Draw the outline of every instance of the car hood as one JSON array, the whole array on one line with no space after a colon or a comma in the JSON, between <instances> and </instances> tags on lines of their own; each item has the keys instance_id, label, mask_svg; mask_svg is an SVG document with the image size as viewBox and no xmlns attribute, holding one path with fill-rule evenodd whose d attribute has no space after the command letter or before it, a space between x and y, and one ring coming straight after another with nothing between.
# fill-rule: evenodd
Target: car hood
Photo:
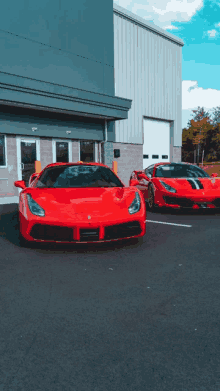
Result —
<instances>
[{"instance_id":1,"label":"car hood","mask_svg":"<svg viewBox=\"0 0 220 391\"><path fill-rule=\"evenodd\" d=\"M60 189L62 188L56 189L28 188L27 193L31 195L34 200L45 210L46 214L59 218L60 215L68 217L71 217L82 214L91 214L98 216L109 216L113 214L121 213L121 210L127 210L134 198L136 189L127 187L121 188L113 188L100 188Z\"/></svg>"},{"instance_id":2,"label":"car hood","mask_svg":"<svg viewBox=\"0 0 220 391\"><path fill-rule=\"evenodd\" d=\"M178 193L187 192L185 191L196 193L199 191L203 192L208 191L220 190L220 178L213 178L209 177L211 178L160 178L160 180L169 185L175 188L178 192Z\"/></svg>"}]
</instances>

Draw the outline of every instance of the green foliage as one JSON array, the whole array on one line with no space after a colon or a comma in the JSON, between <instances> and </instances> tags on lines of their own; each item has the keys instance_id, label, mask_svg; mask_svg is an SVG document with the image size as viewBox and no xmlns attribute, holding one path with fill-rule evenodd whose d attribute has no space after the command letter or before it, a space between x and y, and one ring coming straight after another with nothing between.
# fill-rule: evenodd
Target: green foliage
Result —
<instances>
[{"instance_id":1,"label":"green foliage","mask_svg":"<svg viewBox=\"0 0 220 391\"><path fill-rule=\"evenodd\" d=\"M203 107L202 108L198 107L197 109L192 111L193 118L188 123L188 127L183 129L182 134L182 160L186 162L194 162L194 151L196 151L196 157L197 163L201 162L202 156L202 151L204 151L204 161L216 161L220 160L220 107L214 108L212 115L208 112L205 111Z\"/></svg>"}]
</instances>

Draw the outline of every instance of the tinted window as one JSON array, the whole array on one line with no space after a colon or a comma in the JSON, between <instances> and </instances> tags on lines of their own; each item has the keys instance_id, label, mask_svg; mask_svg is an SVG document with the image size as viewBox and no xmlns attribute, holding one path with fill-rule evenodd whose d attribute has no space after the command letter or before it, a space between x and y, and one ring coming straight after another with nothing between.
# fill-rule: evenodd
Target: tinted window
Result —
<instances>
[{"instance_id":1,"label":"tinted window","mask_svg":"<svg viewBox=\"0 0 220 391\"><path fill-rule=\"evenodd\" d=\"M68 153L68 142L56 142L56 162L61 162L66 163L64 162L69 162Z\"/></svg>"},{"instance_id":2,"label":"tinted window","mask_svg":"<svg viewBox=\"0 0 220 391\"><path fill-rule=\"evenodd\" d=\"M105 167L95 166L80 165L76 166L64 166L50 167L46 169L36 183L36 187L59 188L68 188L91 187L124 187L124 186L114 173L109 169Z\"/></svg>"},{"instance_id":3,"label":"tinted window","mask_svg":"<svg viewBox=\"0 0 220 391\"><path fill-rule=\"evenodd\" d=\"M159 166L156 170L155 176L157 177L172 178L190 178L207 177L211 177L206 172L197 166L185 164L166 164L168 165L163 165Z\"/></svg>"},{"instance_id":4,"label":"tinted window","mask_svg":"<svg viewBox=\"0 0 220 391\"><path fill-rule=\"evenodd\" d=\"M0 135L0 166L4 166L6 165L5 152L5 137L4 135Z\"/></svg>"}]
</instances>

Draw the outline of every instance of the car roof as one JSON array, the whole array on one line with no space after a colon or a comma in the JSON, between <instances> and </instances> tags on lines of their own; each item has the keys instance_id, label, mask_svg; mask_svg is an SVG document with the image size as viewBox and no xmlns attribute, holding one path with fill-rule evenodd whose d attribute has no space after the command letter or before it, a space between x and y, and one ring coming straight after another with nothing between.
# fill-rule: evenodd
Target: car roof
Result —
<instances>
[{"instance_id":1,"label":"car roof","mask_svg":"<svg viewBox=\"0 0 220 391\"><path fill-rule=\"evenodd\" d=\"M77 166L81 165L96 166L106 167L110 169L112 169L106 165L102 164L103 163L89 162L85 162L79 161L75 163L71 162L67 163L60 162L48 164L45 168L51 167L64 166Z\"/></svg>"},{"instance_id":2,"label":"car roof","mask_svg":"<svg viewBox=\"0 0 220 391\"><path fill-rule=\"evenodd\" d=\"M160 165L169 165L167 164L178 165L176 164L181 165L179 164L183 165L187 165L186 164L190 165L194 165L193 163L183 162L163 162L165 163L161 162L159 163L155 163L154 167L155 166L156 167Z\"/></svg>"}]
</instances>

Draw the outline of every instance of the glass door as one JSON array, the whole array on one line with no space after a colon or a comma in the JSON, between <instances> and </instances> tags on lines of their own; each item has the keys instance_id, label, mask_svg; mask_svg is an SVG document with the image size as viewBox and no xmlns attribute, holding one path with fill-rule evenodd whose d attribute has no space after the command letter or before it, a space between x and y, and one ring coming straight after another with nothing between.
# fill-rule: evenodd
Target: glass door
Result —
<instances>
[{"instance_id":1,"label":"glass door","mask_svg":"<svg viewBox=\"0 0 220 391\"><path fill-rule=\"evenodd\" d=\"M69 146L67 145L70 143L66 142L60 142L56 141L56 162L68 163L69 161L69 154L68 150Z\"/></svg>"},{"instance_id":2,"label":"glass door","mask_svg":"<svg viewBox=\"0 0 220 391\"><path fill-rule=\"evenodd\" d=\"M17 151L18 173L18 180L24 180L26 184L27 187L28 185L30 176L35 172L35 162L36 160L40 160L40 153L39 149L40 145L40 140L38 140L30 138L17 138Z\"/></svg>"},{"instance_id":3,"label":"glass door","mask_svg":"<svg viewBox=\"0 0 220 391\"><path fill-rule=\"evenodd\" d=\"M36 141L21 141L21 164L22 176L22 180L24 180L26 184L27 187L28 185L29 179L31 175L35 172L35 168L36 154Z\"/></svg>"},{"instance_id":4,"label":"glass door","mask_svg":"<svg viewBox=\"0 0 220 391\"><path fill-rule=\"evenodd\" d=\"M91 141L80 141L80 161L87 162L95 162L95 142Z\"/></svg>"}]
</instances>

